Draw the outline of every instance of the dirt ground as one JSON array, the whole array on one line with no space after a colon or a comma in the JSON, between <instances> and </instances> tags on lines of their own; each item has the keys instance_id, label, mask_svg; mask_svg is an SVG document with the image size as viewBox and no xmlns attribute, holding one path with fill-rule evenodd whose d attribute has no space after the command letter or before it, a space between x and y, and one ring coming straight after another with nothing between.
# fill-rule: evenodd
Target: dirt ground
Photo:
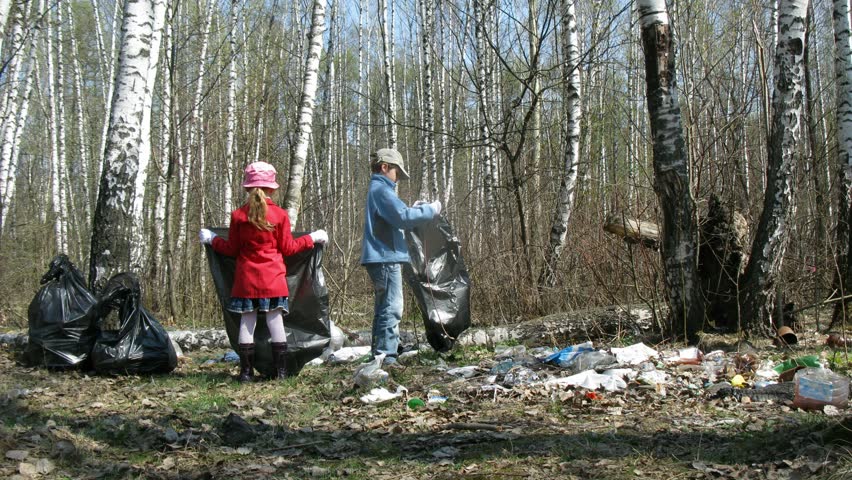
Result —
<instances>
[{"instance_id":1,"label":"dirt ground","mask_svg":"<svg viewBox=\"0 0 852 480\"><path fill-rule=\"evenodd\" d=\"M233 380L238 365L220 360L225 351L196 351L182 358L175 373L157 376L101 376L79 371L52 371L16 365L12 349L0 349L0 452L0 476L7 478L336 478L370 479L469 478L651 478L852 478L852 409L803 412L786 401L768 401L759 395L720 395L701 365L670 365L659 359L650 362L670 377L664 386L630 382L625 390L612 392L518 382L512 388L491 386L506 381L505 375L490 375L500 361L491 348L467 347L444 356L426 352L404 359L404 368L390 371L389 391L405 385L408 394L381 404L366 404L359 399L367 392L353 384L353 373L361 362L307 366L297 378L240 385ZM747 352L760 364L816 353L848 377L850 369L844 354L821 346L825 336L813 335L791 349L738 347L719 339L705 342L705 350L722 346L729 363L716 380L717 384L738 371L737 356ZM554 366L528 364L540 380L570 375ZM447 373L448 368L477 365L478 373L471 378L457 378ZM413 409L406 404L413 396L427 401L431 394L447 400ZM739 366L748 386L756 380L750 366Z\"/></svg>"}]
</instances>

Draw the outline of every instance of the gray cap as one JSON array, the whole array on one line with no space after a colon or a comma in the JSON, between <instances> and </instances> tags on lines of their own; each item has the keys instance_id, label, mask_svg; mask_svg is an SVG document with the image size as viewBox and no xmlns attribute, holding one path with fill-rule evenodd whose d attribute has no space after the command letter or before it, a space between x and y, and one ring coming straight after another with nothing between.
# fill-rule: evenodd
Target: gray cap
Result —
<instances>
[{"instance_id":1,"label":"gray cap","mask_svg":"<svg viewBox=\"0 0 852 480\"><path fill-rule=\"evenodd\" d=\"M404 161L402 155L395 149L383 148L378 150L371 155L370 162L371 166L381 163L385 163L397 166L401 173L403 179L409 179L410 177L404 166Z\"/></svg>"}]
</instances>

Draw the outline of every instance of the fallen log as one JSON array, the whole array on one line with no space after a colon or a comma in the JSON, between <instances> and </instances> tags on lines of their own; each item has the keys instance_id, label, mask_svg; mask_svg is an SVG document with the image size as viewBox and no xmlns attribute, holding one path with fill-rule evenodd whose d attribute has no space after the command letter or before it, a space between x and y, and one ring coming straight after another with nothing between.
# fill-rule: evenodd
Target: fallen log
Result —
<instances>
[{"instance_id":1,"label":"fallen log","mask_svg":"<svg viewBox=\"0 0 852 480\"><path fill-rule=\"evenodd\" d=\"M562 346L592 340L610 340L622 336L640 337L650 333L653 328L653 314L646 306L621 307L613 306L570 312L556 313L514 325L470 329L459 336L458 343L462 345L471 345L490 346L511 341L520 343L530 347L539 346Z\"/></svg>"},{"instance_id":2,"label":"fallen log","mask_svg":"<svg viewBox=\"0 0 852 480\"><path fill-rule=\"evenodd\" d=\"M644 246L655 250L659 248L660 234L659 227L654 223L648 222L626 217L622 214L610 214L607 218L603 228L606 232L611 233L622 238L629 243L638 243Z\"/></svg>"}]
</instances>

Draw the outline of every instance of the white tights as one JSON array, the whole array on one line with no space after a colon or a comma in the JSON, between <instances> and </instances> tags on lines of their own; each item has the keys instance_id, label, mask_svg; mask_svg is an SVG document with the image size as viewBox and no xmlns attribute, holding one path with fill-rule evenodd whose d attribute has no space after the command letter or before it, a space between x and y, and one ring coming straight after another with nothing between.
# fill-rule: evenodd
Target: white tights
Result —
<instances>
[{"instance_id":1,"label":"white tights","mask_svg":"<svg viewBox=\"0 0 852 480\"><path fill-rule=\"evenodd\" d=\"M267 324L270 334L272 343L286 343L286 334L283 325L282 309L276 309L266 313ZM257 321L257 311L251 311L242 313L239 332L239 344L249 344L254 343L254 333Z\"/></svg>"}]
</instances>

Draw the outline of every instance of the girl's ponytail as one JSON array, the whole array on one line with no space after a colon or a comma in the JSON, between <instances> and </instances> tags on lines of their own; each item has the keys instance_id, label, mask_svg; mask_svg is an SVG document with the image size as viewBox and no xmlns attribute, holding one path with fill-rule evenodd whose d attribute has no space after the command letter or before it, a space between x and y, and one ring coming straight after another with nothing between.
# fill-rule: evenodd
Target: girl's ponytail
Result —
<instances>
[{"instance_id":1,"label":"girl's ponytail","mask_svg":"<svg viewBox=\"0 0 852 480\"><path fill-rule=\"evenodd\" d=\"M249 213L248 218L250 223L260 230L270 231L274 229L274 225L267 220L267 206L266 199L267 197L263 189L258 187L254 187L249 190Z\"/></svg>"}]
</instances>

